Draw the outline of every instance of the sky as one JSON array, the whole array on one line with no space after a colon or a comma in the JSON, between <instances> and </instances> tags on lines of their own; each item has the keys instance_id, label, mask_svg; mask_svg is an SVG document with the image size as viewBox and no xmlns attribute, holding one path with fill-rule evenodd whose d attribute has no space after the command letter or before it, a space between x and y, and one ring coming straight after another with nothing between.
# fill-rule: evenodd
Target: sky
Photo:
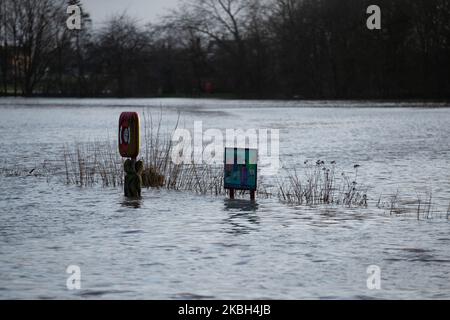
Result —
<instances>
[{"instance_id":1,"label":"sky","mask_svg":"<svg viewBox=\"0 0 450 320\"><path fill-rule=\"evenodd\" d=\"M82 0L83 7L90 13L94 26L101 24L106 19L118 13L121 13L125 11L131 16L138 19L140 23L155 22L159 15L164 15L168 9L176 7L179 0Z\"/></svg>"}]
</instances>

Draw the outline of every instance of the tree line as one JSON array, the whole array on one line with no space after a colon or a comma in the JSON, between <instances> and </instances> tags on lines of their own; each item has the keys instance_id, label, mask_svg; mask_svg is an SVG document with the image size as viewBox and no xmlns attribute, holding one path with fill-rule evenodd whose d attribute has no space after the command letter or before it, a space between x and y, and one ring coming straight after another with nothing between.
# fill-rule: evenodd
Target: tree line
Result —
<instances>
[{"instance_id":1,"label":"tree line","mask_svg":"<svg viewBox=\"0 0 450 320\"><path fill-rule=\"evenodd\" d=\"M376 0L381 10L382 30L369 30L366 26L367 8L374 1L358 0L185 0L155 23L142 24L125 13L117 14L95 29L89 15L79 0L2 0L0 4L0 95L24 95L95 97L99 96L130 97L222 95L232 97L270 98L355 99L379 98L402 99L450 99L450 2L446 0ZM82 26L80 30L69 30L66 25L68 5L79 5L82 10Z\"/></svg>"}]
</instances>

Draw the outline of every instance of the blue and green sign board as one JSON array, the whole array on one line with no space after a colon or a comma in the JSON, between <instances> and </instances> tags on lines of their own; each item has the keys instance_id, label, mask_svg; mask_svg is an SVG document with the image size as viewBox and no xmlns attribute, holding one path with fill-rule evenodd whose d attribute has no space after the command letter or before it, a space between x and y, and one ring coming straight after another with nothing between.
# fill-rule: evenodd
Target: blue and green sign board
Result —
<instances>
[{"instance_id":1,"label":"blue and green sign board","mask_svg":"<svg viewBox=\"0 0 450 320\"><path fill-rule=\"evenodd\" d=\"M229 189L246 190L255 191L257 188L257 149L232 148L225 148L224 181L224 188Z\"/></svg>"}]
</instances>

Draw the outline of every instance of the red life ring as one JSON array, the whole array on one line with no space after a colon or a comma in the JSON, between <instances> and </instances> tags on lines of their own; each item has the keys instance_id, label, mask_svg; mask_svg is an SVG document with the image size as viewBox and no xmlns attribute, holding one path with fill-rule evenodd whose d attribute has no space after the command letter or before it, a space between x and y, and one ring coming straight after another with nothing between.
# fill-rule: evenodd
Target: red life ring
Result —
<instances>
[{"instance_id":1,"label":"red life ring","mask_svg":"<svg viewBox=\"0 0 450 320\"><path fill-rule=\"evenodd\" d=\"M134 112L123 112L120 116L119 120L118 141L119 147L119 151L122 157L132 158L136 158L139 154L140 142L140 121L138 113Z\"/></svg>"}]
</instances>

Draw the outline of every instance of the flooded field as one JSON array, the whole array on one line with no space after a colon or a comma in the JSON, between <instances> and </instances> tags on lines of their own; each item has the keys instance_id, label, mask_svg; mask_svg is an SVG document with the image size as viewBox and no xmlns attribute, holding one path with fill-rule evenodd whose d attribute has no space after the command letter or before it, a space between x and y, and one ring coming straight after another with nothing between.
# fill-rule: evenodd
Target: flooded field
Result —
<instances>
[{"instance_id":1,"label":"flooded field","mask_svg":"<svg viewBox=\"0 0 450 320\"><path fill-rule=\"evenodd\" d=\"M358 102L311 102L160 99L0 99L0 169L0 271L0 298L65 299L202 299L302 299L423 298L450 299L450 223L447 216L450 199L450 108L444 104ZM178 118L183 127L192 128L195 121L202 121L203 128L230 129L267 128L280 130L280 177L286 171L303 166L306 161L335 161L338 169L351 173L358 164L358 181L367 188L368 206L360 208L330 205L312 206L288 205L279 201L278 197L258 198L255 203L242 199L228 200L223 196L208 196L162 189L144 189L142 200L130 201L123 197L121 188L96 186L84 188L64 183L64 177L35 176L32 170L52 165L61 159L64 146L95 141L116 140L117 120L122 111L150 112L157 115L162 111L163 132L171 132ZM71 265L79 266L81 271L81 290L68 290L66 268ZM369 290L367 267L377 265L381 272L381 290ZM388 202L396 194L411 211L392 212ZM418 200L432 199L428 211L417 219L414 209ZM380 199L387 199L387 208L379 208Z\"/></svg>"}]
</instances>

